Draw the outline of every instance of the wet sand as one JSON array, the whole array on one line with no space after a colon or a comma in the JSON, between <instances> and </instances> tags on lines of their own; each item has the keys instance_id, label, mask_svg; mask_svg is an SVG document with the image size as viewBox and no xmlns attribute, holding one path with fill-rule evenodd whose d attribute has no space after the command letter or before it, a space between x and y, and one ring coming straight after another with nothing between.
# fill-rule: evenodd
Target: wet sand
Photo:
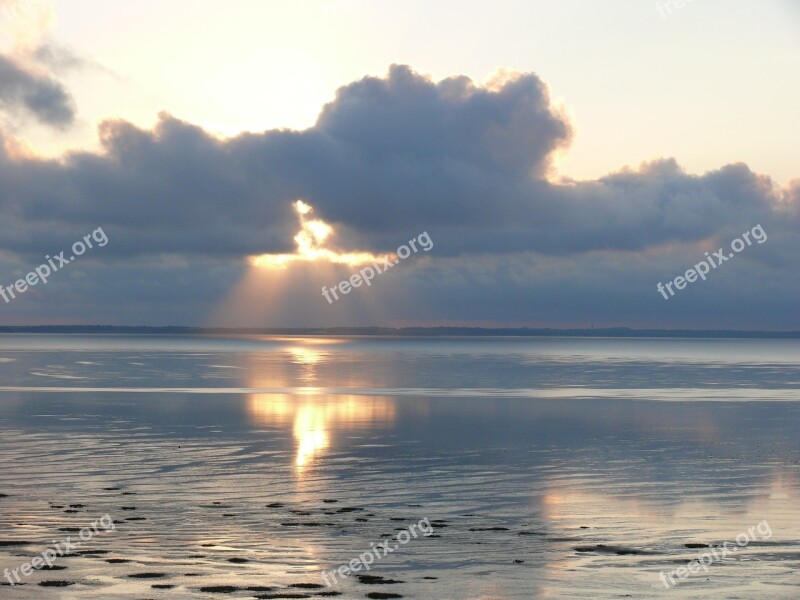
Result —
<instances>
[{"instance_id":1,"label":"wet sand","mask_svg":"<svg viewBox=\"0 0 800 600\"><path fill-rule=\"evenodd\" d=\"M11 389L0 393L0 569L13 569L108 513L115 529L98 533L73 554L55 559L52 570L36 571L20 585L0 587L1 598L553 598L796 598L800 589L800 453L798 447L799 403L786 398L797 367L744 357L729 372L751 371L748 401L730 400L698 375L689 384L712 400L663 401L593 397L584 388L567 397L486 397L476 393L458 394L368 393L414 359L427 363L443 353L402 349L380 361L380 350L369 348L371 370L344 372L352 358L293 340L274 363L275 349L260 358L253 351L108 349L91 353L4 348ZM666 590L658 574L678 568L766 520L772 532ZM329 588L321 576L390 539L424 518L430 522L433 535L421 535ZM59 378L51 386L105 387L122 364L134 363L123 376L160 387L174 380L183 392L31 391L44 385L41 373ZM286 393L202 393L201 389L186 391L189 383L199 386L281 387ZM342 374L330 384L355 393L309 392L329 364ZM516 347L496 362L520 365L531 359ZM542 387L542 378L525 387L522 374L510 373L508 385L516 389ZM640 391L618 376L613 385ZM663 369L663 359L652 358L651 371ZM720 378L727 388L739 374ZM621 368L607 359L604 368Z\"/></svg>"}]
</instances>

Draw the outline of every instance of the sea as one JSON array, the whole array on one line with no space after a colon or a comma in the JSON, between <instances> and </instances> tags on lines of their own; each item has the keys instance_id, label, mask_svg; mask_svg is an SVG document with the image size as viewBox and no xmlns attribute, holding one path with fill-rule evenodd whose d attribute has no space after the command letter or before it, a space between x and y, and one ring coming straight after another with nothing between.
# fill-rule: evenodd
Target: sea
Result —
<instances>
[{"instance_id":1,"label":"sea","mask_svg":"<svg viewBox=\"0 0 800 600\"><path fill-rule=\"evenodd\" d=\"M316 598L519 599L527 598L800 598L800 340L534 337L407 337L208 335L83 335L3 334L0 345L0 599Z\"/></svg>"}]
</instances>

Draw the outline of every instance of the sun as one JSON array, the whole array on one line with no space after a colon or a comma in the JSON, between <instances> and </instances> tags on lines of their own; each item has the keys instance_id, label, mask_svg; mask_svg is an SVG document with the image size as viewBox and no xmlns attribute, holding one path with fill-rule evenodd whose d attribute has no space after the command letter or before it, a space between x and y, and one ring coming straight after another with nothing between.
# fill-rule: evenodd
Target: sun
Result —
<instances>
[{"instance_id":1,"label":"sun","mask_svg":"<svg viewBox=\"0 0 800 600\"><path fill-rule=\"evenodd\" d=\"M290 264L296 262L311 262L318 261L355 266L375 262L379 257L367 252L340 253L325 246L334 232L333 227L322 220L309 218L314 208L302 200L296 200L294 204L294 209L298 216L300 223L300 230L294 238L296 249L294 253L288 254L266 254L249 257L250 264L257 267L272 269L284 269Z\"/></svg>"}]
</instances>

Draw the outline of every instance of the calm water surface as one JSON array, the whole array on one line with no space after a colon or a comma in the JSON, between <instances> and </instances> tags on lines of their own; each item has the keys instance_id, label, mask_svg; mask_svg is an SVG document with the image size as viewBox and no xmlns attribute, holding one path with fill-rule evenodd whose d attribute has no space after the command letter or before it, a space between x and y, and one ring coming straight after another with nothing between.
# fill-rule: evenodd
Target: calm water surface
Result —
<instances>
[{"instance_id":1,"label":"calm water surface","mask_svg":"<svg viewBox=\"0 0 800 600\"><path fill-rule=\"evenodd\" d=\"M341 592L340 598L364 598L377 591L409 598L606 598L631 597L800 598L800 342L791 340L687 340L535 338L441 339L0 335L0 570L17 568L47 547L107 513L117 521L116 530L96 535L76 554L56 560L59 571L35 572L20 585L0 587L1 598L193 598L318 597L321 592ZM402 583L366 584L353 575L332 588L322 587L321 571L336 568L423 518L433 523L434 535L418 537L372 564L371 574ZM722 544L765 520L771 532L666 590L658 574L684 566L702 551L685 544ZM209 590L212 586L233 586L226 595ZM70 584L45 588L41 582Z\"/></svg>"}]
</instances>

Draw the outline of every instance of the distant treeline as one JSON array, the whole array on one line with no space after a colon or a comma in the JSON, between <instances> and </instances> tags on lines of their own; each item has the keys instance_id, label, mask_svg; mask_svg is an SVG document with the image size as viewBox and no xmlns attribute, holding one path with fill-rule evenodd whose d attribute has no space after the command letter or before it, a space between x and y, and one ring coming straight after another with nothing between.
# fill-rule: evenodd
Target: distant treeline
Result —
<instances>
[{"instance_id":1,"label":"distant treeline","mask_svg":"<svg viewBox=\"0 0 800 600\"><path fill-rule=\"evenodd\" d=\"M44 325L40 326L0 326L0 333L77 334L141 334L164 335L284 335L418 337L466 336L473 337L621 337L684 338L800 338L800 331L761 331L634 329L623 327L578 329L528 328L437 327L411 327L401 328L367 327L303 328L209 328L166 326L162 327L142 326L116 326L94 325L54 326Z\"/></svg>"}]
</instances>

